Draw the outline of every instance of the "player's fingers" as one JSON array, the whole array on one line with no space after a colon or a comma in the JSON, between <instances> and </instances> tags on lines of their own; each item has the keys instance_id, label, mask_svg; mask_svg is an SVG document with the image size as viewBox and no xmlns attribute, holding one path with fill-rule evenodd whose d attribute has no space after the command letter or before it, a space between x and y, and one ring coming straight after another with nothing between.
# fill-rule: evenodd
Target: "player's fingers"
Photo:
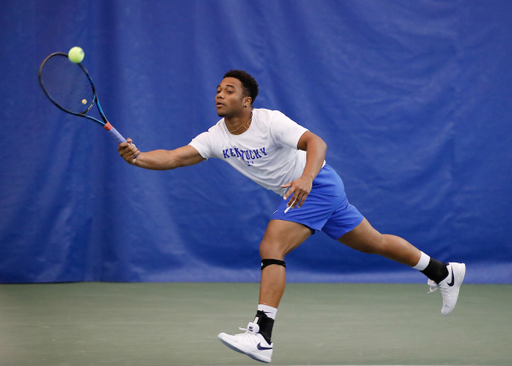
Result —
<instances>
[{"instance_id":1,"label":"player's fingers","mask_svg":"<svg viewBox=\"0 0 512 366\"><path fill-rule=\"evenodd\" d=\"M121 153L125 150L127 146L128 146L130 145L126 142L123 142L118 145L118 151Z\"/></svg>"},{"instance_id":2,"label":"player's fingers","mask_svg":"<svg viewBox=\"0 0 512 366\"><path fill-rule=\"evenodd\" d=\"M291 207L294 208L296 208L298 205L300 208L300 204L302 200L302 194L299 192L294 198L293 202L291 203Z\"/></svg>"},{"instance_id":3,"label":"player's fingers","mask_svg":"<svg viewBox=\"0 0 512 366\"><path fill-rule=\"evenodd\" d=\"M131 164L132 164L135 159L140 155L140 151L133 145L129 145L126 143L122 143L127 145L121 148L120 146L119 150L120 156L126 161Z\"/></svg>"},{"instance_id":4,"label":"player's fingers","mask_svg":"<svg viewBox=\"0 0 512 366\"><path fill-rule=\"evenodd\" d=\"M131 144L127 145L127 150L131 152L135 151L136 150L137 150L136 146L134 144L130 143Z\"/></svg>"},{"instance_id":5,"label":"player's fingers","mask_svg":"<svg viewBox=\"0 0 512 366\"><path fill-rule=\"evenodd\" d=\"M293 204L293 208L300 207L303 205L310 191L304 188L298 188L296 192L295 200Z\"/></svg>"},{"instance_id":6,"label":"player's fingers","mask_svg":"<svg viewBox=\"0 0 512 366\"><path fill-rule=\"evenodd\" d=\"M302 191L300 188L293 184L293 182L292 181L292 185L283 198L286 199L284 200L289 199L287 206L294 208L296 207L296 206L300 201L302 195Z\"/></svg>"},{"instance_id":7,"label":"player's fingers","mask_svg":"<svg viewBox=\"0 0 512 366\"><path fill-rule=\"evenodd\" d=\"M308 193L304 193L301 198L300 203L299 201L298 207L302 207L302 206L304 203L308 195Z\"/></svg>"},{"instance_id":8,"label":"player's fingers","mask_svg":"<svg viewBox=\"0 0 512 366\"><path fill-rule=\"evenodd\" d=\"M127 148L127 147L132 145L133 140L129 138L124 142L120 143L118 147L118 150L120 153Z\"/></svg>"},{"instance_id":9,"label":"player's fingers","mask_svg":"<svg viewBox=\"0 0 512 366\"><path fill-rule=\"evenodd\" d=\"M296 208L298 200L299 199L292 199L294 200L290 200L290 204L287 206L293 209Z\"/></svg>"},{"instance_id":10,"label":"player's fingers","mask_svg":"<svg viewBox=\"0 0 512 366\"><path fill-rule=\"evenodd\" d=\"M294 191L294 189L289 187L291 187L293 186L293 182L289 182L289 183L284 184L279 187L283 188L290 188L283 197L284 200L286 200L293 195Z\"/></svg>"},{"instance_id":11,"label":"player's fingers","mask_svg":"<svg viewBox=\"0 0 512 366\"><path fill-rule=\"evenodd\" d=\"M287 206L291 208L296 208L301 206L303 200L303 196L301 192L299 191L300 192L295 192L293 196L289 199Z\"/></svg>"},{"instance_id":12,"label":"player's fingers","mask_svg":"<svg viewBox=\"0 0 512 366\"><path fill-rule=\"evenodd\" d=\"M140 151L136 148L135 147L132 151L132 155L134 159L140 155Z\"/></svg>"},{"instance_id":13,"label":"player's fingers","mask_svg":"<svg viewBox=\"0 0 512 366\"><path fill-rule=\"evenodd\" d=\"M291 182L284 184L279 187L283 188L288 188L292 187L293 183L294 182Z\"/></svg>"},{"instance_id":14,"label":"player's fingers","mask_svg":"<svg viewBox=\"0 0 512 366\"><path fill-rule=\"evenodd\" d=\"M297 196L295 192L290 192L289 190L286 195L287 195L287 197L283 197L284 200L288 200L287 205L289 207L291 207L297 198Z\"/></svg>"}]
</instances>

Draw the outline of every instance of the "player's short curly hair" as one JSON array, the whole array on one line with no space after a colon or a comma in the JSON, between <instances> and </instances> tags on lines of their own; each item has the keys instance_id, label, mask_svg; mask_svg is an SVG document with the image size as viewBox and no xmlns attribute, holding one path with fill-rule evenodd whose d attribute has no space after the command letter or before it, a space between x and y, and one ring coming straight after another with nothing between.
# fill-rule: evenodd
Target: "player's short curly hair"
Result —
<instances>
[{"instance_id":1,"label":"player's short curly hair","mask_svg":"<svg viewBox=\"0 0 512 366\"><path fill-rule=\"evenodd\" d=\"M256 81L250 74L245 71L241 70L229 70L224 76L224 78L231 77L238 79L242 84L243 88L244 96L249 96L252 100L251 104L253 104L259 92L259 87Z\"/></svg>"}]
</instances>

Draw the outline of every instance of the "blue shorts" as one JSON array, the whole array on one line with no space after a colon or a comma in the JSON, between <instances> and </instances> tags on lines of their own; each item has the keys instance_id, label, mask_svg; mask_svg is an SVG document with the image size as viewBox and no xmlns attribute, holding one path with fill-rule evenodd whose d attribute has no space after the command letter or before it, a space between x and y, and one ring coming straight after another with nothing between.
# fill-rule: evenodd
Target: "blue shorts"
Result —
<instances>
[{"instance_id":1,"label":"blue shorts","mask_svg":"<svg viewBox=\"0 0 512 366\"><path fill-rule=\"evenodd\" d=\"M311 229L312 233L319 231L325 232L327 235L336 240L346 233L352 230L362 222L364 217L355 207L348 202L344 189L343 183L340 177L327 163L321 170L313 182L312 189L301 208L290 209L286 214L284 212L287 207L287 201L283 200L278 207L271 218L271 221L275 219L300 223Z\"/></svg>"}]
</instances>

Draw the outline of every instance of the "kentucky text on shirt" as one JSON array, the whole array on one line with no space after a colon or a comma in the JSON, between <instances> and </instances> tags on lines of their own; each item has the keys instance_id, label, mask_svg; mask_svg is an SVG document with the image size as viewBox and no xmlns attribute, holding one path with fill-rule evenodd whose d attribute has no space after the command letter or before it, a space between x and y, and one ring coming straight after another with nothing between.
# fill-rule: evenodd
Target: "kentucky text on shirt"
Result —
<instances>
[{"instance_id":1,"label":"kentucky text on shirt","mask_svg":"<svg viewBox=\"0 0 512 366\"><path fill-rule=\"evenodd\" d=\"M235 157L240 158L246 161L247 162L251 160L254 160L262 158L262 157L268 155L265 151L265 147L253 150L244 150L235 147L223 150L223 155L225 159L232 157Z\"/></svg>"}]
</instances>

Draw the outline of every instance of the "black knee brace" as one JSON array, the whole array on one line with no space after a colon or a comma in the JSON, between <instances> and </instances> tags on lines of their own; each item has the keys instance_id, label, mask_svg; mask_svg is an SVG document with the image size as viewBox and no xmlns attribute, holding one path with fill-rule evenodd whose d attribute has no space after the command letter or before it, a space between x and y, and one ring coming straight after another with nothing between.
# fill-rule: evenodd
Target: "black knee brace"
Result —
<instances>
[{"instance_id":1,"label":"black knee brace","mask_svg":"<svg viewBox=\"0 0 512 366\"><path fill-rule=\"evenodd\" d=\"M262 270L268 266L271 265L275 264L280 265L286 268L286 264L285 262L281 260L271 259L262 259L261 264L261 270Z\"/></svg>"}]
</instances>

